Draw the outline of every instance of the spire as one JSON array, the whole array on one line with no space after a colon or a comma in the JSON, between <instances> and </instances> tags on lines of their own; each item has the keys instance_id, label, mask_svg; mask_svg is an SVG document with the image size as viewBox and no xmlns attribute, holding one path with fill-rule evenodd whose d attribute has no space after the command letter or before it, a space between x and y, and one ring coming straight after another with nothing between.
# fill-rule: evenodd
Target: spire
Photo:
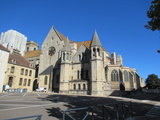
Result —
<instances>
[{"instance_id":1,"label":"spire","mask_svg":"<svg viewBox=\"0 0 160 120\"><path fill-rule=\"evenodd\" d=\"M96 31L96 29L92 38L92 41L91 46L103 46L101 45L97 32Z\"/></svg>"},{"instance_id":2,"label":"spire","mask_svg":"<svg viewBox=\"0 0 160 120\"><path fill-rule=\"evenodd\" d=\"M68 38L67 36L67 38L63 48L62 47L62 51L69 51L70 53L71 49L70 43Z\"/></svg>"}]
</instances>

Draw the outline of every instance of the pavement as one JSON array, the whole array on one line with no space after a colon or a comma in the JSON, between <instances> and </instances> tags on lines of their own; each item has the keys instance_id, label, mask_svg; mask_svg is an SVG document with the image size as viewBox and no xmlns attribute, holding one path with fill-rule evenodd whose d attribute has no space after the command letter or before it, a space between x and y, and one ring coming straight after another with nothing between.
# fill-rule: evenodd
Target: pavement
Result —
<instances>
[{"instance_id":1,"label":"pavement","mask_svg":"<svg viewBox=\"0 0 160 120\"><path fill-rule=\"evenodd\" d=\"M145 117L143 116L148 117L147 114L151 109L152 111L154 107L159 105L160 104L159 100L160 99L155 99L156 96L158 98L158 95L150 96L145 97L147 95L144 95L143 99L133 98L130 95L130 99L127 95L127 97L121 97L111 96L107 97L93 96L87 96L67 95L51 93L38 93L34 92L36 93L0 93L0 120L4 120L14 118L30 116L38 115L42 115L42 120L62 120L64 110L80 108L84 107L95 106L94 113L95 120L102 120L102 105L107 104L115 103L128 102L132 102L132 106L133 114L134 116ZM79 118L82 117L83 112L86 113L84 110L82 111L72 112L70 113L76 115L78 119ZM135 96L139 96L142 98L143 95L136 94L138 95L134 95L135 98ZM89 113L88 119L89 119L93 116ZM153 99L149 99L147 98L152 98Z\"/></svg>"}]
</instances>

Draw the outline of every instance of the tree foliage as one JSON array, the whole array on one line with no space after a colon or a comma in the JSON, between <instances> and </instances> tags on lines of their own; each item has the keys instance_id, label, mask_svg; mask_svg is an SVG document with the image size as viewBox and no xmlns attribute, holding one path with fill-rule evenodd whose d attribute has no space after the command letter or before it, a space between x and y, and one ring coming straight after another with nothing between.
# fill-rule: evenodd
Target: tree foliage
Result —
<instances>
[{"instance_id":1,"label":"tree foliage","mask_svg":"<svg viewBox=\"0 0 160 120\"><path fill-rule=\"evenodd\" d=\"M153 89L160 88L160 80L157 75L153 74L147 76L149 77L146 79L146 86L151 89Z\"/></svg>"},{"instance_id":2,"label":"tree foliage","mask_svg":"<svg viewBox=\"0 0 160 120\"><path fill-rule=\"evenodd\" d=\"M149 11L147 11L147 14L148 18L152 18L150 19L152 20L148 21L148 25L145 25L145 27L152 30L152 31L159 30L160 30L160 0L153 0L151 3L151 5Z\"/></svg>"}]
</instances>

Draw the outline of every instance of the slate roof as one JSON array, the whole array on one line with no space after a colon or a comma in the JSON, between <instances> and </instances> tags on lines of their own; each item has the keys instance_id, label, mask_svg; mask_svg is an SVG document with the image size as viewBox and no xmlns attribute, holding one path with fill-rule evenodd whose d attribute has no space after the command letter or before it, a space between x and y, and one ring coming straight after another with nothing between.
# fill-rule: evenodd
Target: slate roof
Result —
<instances>
[{"instance_id":1,"label":"slate roof","mask_svg":"<svg viewBox=\"0 0 160 120\"><path fill-rule=\"evenodd\" d=\"M13 53L9 55L9 58L8 63L14 64L13 62L13 60L16 60L16 63L15 64L18 65L26 67L30 67L30 64L28 60L26 60L23 56L22 57L20 53L17 53L13 52Z\"/></svg>"},{"instance_id":2,"label":"slate roof","mask_svg":"<svg viewBox=\"0 0 160 120\"><path fill-rule=\"evenodd\" d=\"M29 58L36 57L40 56L41 50L41 49L38 50L25 52L24 57L25 58Z\"/></svg>"},{"instance_id":3,"label":"slate roof","mask_svg":"<svg viewBox=\"0 0 160 120\"><path fill-rule=\"evenodd\" d=\"M0 44L0 50L7 51L5 52L10 52L7 48Z\"/></svg>"}]
</instances>

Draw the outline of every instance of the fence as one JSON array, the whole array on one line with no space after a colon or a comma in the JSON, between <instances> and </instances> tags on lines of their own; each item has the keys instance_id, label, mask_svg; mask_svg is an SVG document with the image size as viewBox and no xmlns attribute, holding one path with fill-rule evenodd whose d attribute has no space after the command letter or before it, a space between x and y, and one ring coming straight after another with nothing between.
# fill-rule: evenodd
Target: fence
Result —
<instances>
[{"instance_id":1,"label":"fence","mask_svg":"<svg viewBox=\"0 0 160 120\"><path fill-rule=\"evenodd\" d=\"M35 118L34 120L41 120L42 115L36 115L34 116L30 116L17 118L7 119L8 120L20 120L24 119Z\"/></svg>"},{"instance_id":2,"label":"fence","mask_svg":"<svg viewBox=\"0 0 160 120\"><path fill-rule=\"evenodd\" d=\"M102 112L102 114L100 115L99 113L99 119L101 118L103 120L124 120L129 117L133 118L132 109L132 103L130 102L122 102L120 103L103 104L102 107L102 111L101 110L97 110ZM65 118L67 117L73 120L85 120L89 117L90 117L89 120L94 120L96 116L95 116L97 111L96 110L97 108L93 106L92 107L88 107L80 108L65 110L63 112L63 120L69 120ZM81 110L82 110L83 110L84 113L84 110L89 111L85 113L83 117L81 112L76 112ZM81 115L82 118L79 118L78 114ZM91 113L90 115L88 114Z\"/></svg>"},{"instance_id":3,"label":"fence","mask_svg":"<svg viewBox=\"0 0 160 120\"><path fill-rule=\"evenodd\" d=\"M89 120L94 120L93 109L93 107L82 107L84 108L80 108L65 110L63 112L63 120L66 120L66 116L67 116L73 120L76 120L77 116L74 114L76 110L77 111L83 110L84 113L84 110L86 110L86 114L85 112L84 116L80 116L83 118L80 120L86 120L86 118L90 116L92 118ZM90 114L91 112L91 116ZM75 117L76 117L76 118L75 119Z\"/></svg>"}]
</instances>

